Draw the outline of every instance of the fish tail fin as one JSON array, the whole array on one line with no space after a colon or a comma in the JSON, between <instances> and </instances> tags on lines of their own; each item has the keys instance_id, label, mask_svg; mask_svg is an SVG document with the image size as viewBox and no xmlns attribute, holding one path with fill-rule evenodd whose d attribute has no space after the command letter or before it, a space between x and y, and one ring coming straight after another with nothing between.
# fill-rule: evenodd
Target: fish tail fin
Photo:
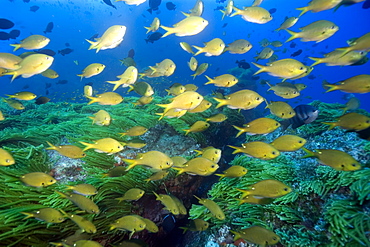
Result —
<instances>
[{"instance_id":1,"label":"fish tail fin","mask_svg":"<svg viewBox=\"0 0 370 247\"><path fill-rule=\"evenodd\" d=\"M273 31L278 32L283 29L279 28L281 27L278 28Z\"/></svg>"},{"instance_id":2,"label":"fish tail fin","mask_svg":"<svg viewBox=\"0 0 370 247\"><path fill-rule=\"evenodd\" d=\"M56 146L47 141L47 144L50 146L45 149L49 150L56 150L57 149Z\"/></svg>"},{"instance_id":3,"label":"fish tail fin","mask_svg":"<svg viewBox=\"0 0 370 247\"><path fill-rule=\"evenodd\" d=\"M147 34L151 31L150 27L144 27L146 29L147 29L146 35Z\"/></svg>"},{"instance_id":4,"label":"fish tail fin","mask_svg":"<svg viewBox=\"0 0 370 247\"><path fill-rule=\"evenodd\" d=\"M68 185L64 185L66 186L65 190L73 190L74 188L74 186Z\"/></svg>"},{"instance_id":5,"label":"fish tail fin","mask_svg":"<svg viewBox=\"0 0 370 247\"><path fill-rule=\"evenodd\" d=\"M87 146L82 150L85 151L89 149L92 149L93 148L93 144L80 141L81 144L85 146Z\"/></svg>"},{"instance_id":6,"label":"fish tail fin","mask_svg":"<svg viewBox=\"0 0 370 247\"><path fill-rule=\"evenodd\" d=\"M223 174L213 174L220 177L219 180L220 181L226 176Z\"/></svg>"},{"instance_id":7,"label":"fish tail fin","mask_svg":"<svg viewBox=\"0 0 370 247\"><path fill-rule=\"evenodd\" d=\"M223 99L216 98L212 98L218 102L218 106L217 104L216 109L221 107L222 106L227 105L227 101Z\"/></svg>"},{"instance_id":8,"label":"fish tail fin","mask_svg":"<svg viewBox=\"0 0 370 247\"><path fill-rule=\"evenodd\" d=\"M78 74L76 75L80 77L80 80L81 82L84 76L83 74Z\"/></svg>"},{"instance_id":9,"label":"fish tail fin","mask_svg":"<svg viewBox=\"0 0 370 247\"><path fill-rule=\"evenodd\" d=\"M206 75L204 76L207 78L208 82L207 81L204 85L212 84L213 82L212 78L211 78Z\"/></svg>"},{"instance_id":10,"label":"fish tail fin","mask_svg":"<svg viewBox=\"0 0 370 247\"><path fill-rule=\"evenodd\" d=\"M176 177L177 176L178 176L185 172L186 171L182 168L174 167L171 168L177 171Z\"/></svg>"},{"instance_id":11,"label":"fish tail fin","mask_svg":"<svg viewBox=\"0 0 370 247\"><path fill-rule=\"evenodd\" d=\"M321 58L309 57L307 57L315 62L311 65L309 66L311 67L319 64L323 62L322 61Z\"/></svg>"},{"instance_id":12,"label":"fish tail fin","mask_svg":"<svg viewBox=\"0 0 370 247\"><path fill-rule=\"evenodd\" d=\"M162 38L163 38L174 33L175 33L175 32L174 28L163 26L161 25L160 27L166 31L166 33L162 35L161 39Z\"/></svg>"},{"instance_id":13,"label":"fish tail fin","mask_svg":"<svg viewBox=\"0 0 370 247\"><path fill-rule=\"evenodd\" d=\"M301 157L302 158L304 158L315 157L315 153L314 152L303 147L302 146L302 150L306 152L307 154L306 155Z\"/></svg>"},{"instance_id":14,"label":"fish tail fin","mask_svg":"<svg viewBox=\"0 0 370 247\"><path fill-rule=\"evenodd\" d=\"M241 238L241 235L237 232L231 230L229 231L235 235L234 237L234 241L235 241Z\"/></svg>"},{"instance_id":15,"label":"fish tail fin","mask_svg":"<svg viewBox=\"0 0 370 247\"><path fill-rule=\"evenodd\" d=\"M21 44L10 44L10 46L14 47L13 52L16 51L21 48Z\"/></svg>"},{"instance_id":16,"label":"fish tail fin","mask_svg":"<svg viewBox=\"0 0 370 247\"><path fill-rule=\"evenodd\" d=\"M184 16L189 17L191 15L182 11L181 12Z\"/></svg>"},{"instance_id":17,"label":"fish tail fin","mask_svg":"<svg viewBox=\"0 0 370 247\"><path fill-rule=\"evenodd\" d=\"M299 32L295 32L287 29L283 29L286 31L292 36L286 40L285 43L286 43L299 37Z\"/></svg>"},{"instance_id":18,"label":"fish tail fin","mask_svg":"<svg viewBox=\"0 0 370 247\"><path fill-rule=\"evenodd\" d=\"M196 73L195 73L191 75L193 77L193 81L197 75Z\"/></svg>"},{"instance_id":19,"label":"fish tail fin","mask_svg":"<svg viewBox=\"0 0 370 247\"><path fill-rule=\"evenodd\" d=\"M220 10L220 11L223 15L222 16L222 20L224 20L224 18L226 15L224 10Z\"/></svg>"},{"instance_id":20,"label":"fish tail fin","mask_svg":"<svg viewBox=\"0 0 370 247\"><path fill-rule=\"evenodd\" d=\"M240 198L244 198L250 194L250 191L249 190L236 188L237 191L238 189L238 191L243 193L240 197Z\"/></svg>"},{"instance_id":21,"label":"fish tail fin","mask_svg":"<svg viewBox=\"0 0 370 247\"><path fill-rule=\"evenodd\" d=\"M85 39L90 45L91 46L87 49L89 50L93 49L97 49L97 46L98 42L90 41L92 40Z\"/></svg>"},{"instance_id":22,"label":"fish tail fin","mask_svg":"<svg viewBox=\"0 0 370 247\"><path fill-rule=\"evenodd\" d=\"M259 67L259 70L253 74L253 76L261 73L266 71L266 66L260 65L256 63L252 62L251 63L257 67L258 69Z\"/></svg>"},{"instance_id":23,"label":"fish tail fin","mask_svg":"<svg viewBox=\"0 0 370 247\"><path fill-rule=\"evenodd\" d=\"M239 131L236 136L236 138L240 136L242 134L246 132L244 128L233 125L233 127Z\"/></svg>"},{"instance_id":24,"label":"fish tail fin","mask_svg":"<svg viewBox=\"0 0 370 247\"><path fill-rule=\"evenodd\" d=\"M203 153L203 151L197 150L192 150L196 152L196 156L202 155Z\"/></svg>"},{"instance_id":25,"label":"fish tail fin","mask_svg":"<svg viewBox=\"0 0 370 247\"><path fill-rule=\"evenodd\" d=\"M241 14L241 9L239 9L234 6L232 7L235 12L230 15L230 17L231 17Z\"/></svg>"},{"instance_id":26,"label":"fish tail fin","mask_svg":"<svg viewBox=\"0 0 370 247\"><path fill-rule=\"evenodd\" d=\"M255 56L254 58L256 61L257 63L259 60L259 56Z\"/></svg>"},{"instance_id":27,"label":"fish tail fin","mask_svg":"<svg viewBox=\"0 0 370 247\"><path fill-rule=\"evenodd\" d=\"M33 217L35 216L31 213L27 212L19 212L22 214L26 215L25 219L24 217L23 220L28 219Z\"/></svg>"},{"instance_id":28,"label":"fish tail fin","mask_svg":"<svg viewBox=\"0 0 370 247\"><path fill-rule=\"evenodd\" d=\"M137 165L137 163L135 159L123 159L124 162L128 164L127 169L126 167L126 171L128 171L133 168Z\"/></svg>"},{"instance_id":29,"label":"fish tail fin","mask_svg":"<svg viewBox=\"0 0 370 247\"><path fill-rule=\"evenodd\" d=\"M185 136L186 136L190 133L190 129L183 129L184 132L185 130Z\"/></svg>"},{"instance_id":30,"label":"fish tail fin","mask_svg":"<svg viewBox=\"0 0 370 247\"><path fill-rule=\"evenodd\" d=\"M155 113L155 114L160 116L160 119L159 117L158 121L162 120L165 116L165 113Z\"/></svg>"},{"instance_id":31,"label":"fish tail fin","mask_svg":"<svg viewBox=\"0 0 370 247\"><path fill-rule=\"evenodd\" d=\"M91 101L87 104L89 105L93 103L98 102L98 98L86 95L85 97L89 98Z\"/></svg>"},{"instance_id":32,"label":"fish tail fin","mask_svg":"<svg viewBox=\"0 0 370 247\"><path fill-rule=\"evenodd\" d=\"M185 234L186 232L189 228L185 227L180 227L178 228L183 230L183 233L181 234Z\"/></svg>"},{"instance_id":33,"label":"fish tail fin","mask_svg":"<svg viewBox=\"0 0 370 247\"><path fill-rule=\"evenodd\" d=\"M310 10L306 7L302 7L300 8L296 8L296 10L301 11L301 12L298 17L300 17L308 11Z\"/></svg>"},{"instance_id":34,"label":"fish tail fin","mask_svg":"<svg viewBox=\"0 0 370 247\"><path fill-rule=\"evenodd\" d=\"M134 86L130 85L129 84L129 88L127 92L128 93L134 90Z\"/></svg>"},{"instance_id":35,"label":"fish tail fin","mask_svg":"<svg viewBox=\"0 0 370 247\"><path fill-rule=\"evenodd\" d=\"M235 149L232 154L240 153L241 152L239 147L228 145L227 146L232 148Z\"/></svg>"},{"instance_id":36,"label":"fish tail fin","mask_svg":"<svg viewBox=\"0 0 370 247\"><path fill-rule=\"evenodd\" d=\"M322 84L322 85L326 90L327 88L326 94L327 92L331 92L337 90L338 90L338 85L334 84L332 84L328 83L325 79Z\"/></svg>"},{"instance_id":37,"label":"fish tail fin","mask_svg":"<svg viewBox=\"0 0 370 247\"><path fill-rule=\"evenodd\" d=\"M201 54L203 52L204 52L202 47L197 46L193 45L194 48L198 50L193 56L195 56Z\"/></svg>"},{"instance_id":38,"label":"fish tail fin","mask_svg":"<svg viewBox=\"0 0 370 247\"><path fill-rule=\"evenodd\" d=\"M8 99L11 98L15 98L15 96L6 94L4 95L8 97Z\"/></svg>"},{"instance_id":39,"label":"fish tail fin","mask_svg":"<svg viewBox=\"0 0 370 247\"><path fill-rule=\"evenodd\" d=\"M16 72L18 71L11 71L9 72L4 73L1 75L12 75L11 82L13 82L15 78L16 78L20 75Z\"/></svg>"},{"instance_id":40,"label":"fish tail fin","mask_svg":"<svg viewBox=\"0 0 370 247\"><path fill-rule=\"evenodd\" d=\"M124 132L122 133L117 133L121 135L122 138L124 136L128 134Z\"/></svg>"},{"instance_id":41,"label":"fish tail fin","mask_svg":"<svg viewBox=\"0 0 370 247\"><path fill-rule=\"evenodd\" d=\"M61 196L62 198L66 198L69 197L65 194L61 192L54 190L54 192L55 192Z\"/></svg>"},{"instance_id":42,"label":"fish tail fin","mask_svg":"<svg viewBox=\"0 0 370 247\"><path fill-rule=\"evenodd\" d=\"M329 125L328 131L329 130L330 130L337 126L336 123L337 122L320 122L323 124Z\"/></svg>"},{"instance_id":43,"label":"fish tail fin","mask_svg":"<svg viewBox=\"0 0 370 247\"><path fill-rule=\"evenodd\" d=\"M169 105L171 104L155 104L158 106L164 108L164 110L162 114L163 114L163 116L170 110L169 106L170 107Z\"/></svg>"},{"instance_id":44,"label":"fish tail fin","mask_svg":"<svg viewBox=\"0 0 370 247\"><path fill-rule=\"evenodd\" d=\"M148 67L152 70L151 76L152 75L158 70L155 68L156 67L150 66Z\"/></svg>"}]
</instances>

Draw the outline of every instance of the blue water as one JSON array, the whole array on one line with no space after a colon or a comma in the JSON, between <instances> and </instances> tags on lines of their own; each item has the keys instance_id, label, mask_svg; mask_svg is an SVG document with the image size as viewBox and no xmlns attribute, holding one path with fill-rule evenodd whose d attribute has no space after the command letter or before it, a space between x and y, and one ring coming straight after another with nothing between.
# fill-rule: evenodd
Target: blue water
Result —
<instances>
[{"instance_id":1,"label":"blue water","mask_svg":"<svg viewBox=\"0 0 370 247\"><path fill-rule=\"evenodd\" d=\"M54 101L87 102L82 96L83 86L92 81L94 89L100 93L112 90L113 85L106 83L107 80L116 80L116 75L122 74L126 67L121 65L118 60L126 57L130 48L135 50L135 59L139 71L143 71L145 67L153 65L168 57L178 65L175 72L171 77L158 79L152 84L157 94L164 95L164 89L176 82L183 84L194 83L198 85L200 94L208 94L217 88L211 85L203 86L207 79L202 75L193 80L191 76L192 72L187 65L191 55L183 50L178 44L183 41L200 46L205 42L217 37L223 39L226 44L238 39L248 39L254 46L247 54L239 55L226 53L216 57L207 57L202 54L196 57L199 63L207 62L211 65L205 74L212 77L227 73L229 69L236 67L235 61L244 59L248 62L254 61L253 57L262 49L258 42L265 38L271 41L278 40L284 42L290 35L283 30L277 33L272 30L278 28L286 16L298 16L299 12L294 8L306 6L309 1L295 0L265 0L261 6L267 9L278 8L271 21L263 25L245 22L240 16L228 17L221 21L222 12L213 10L220 5L226 5L226 1L219 5L215 0L204 0L205 6L202 17L209 21L209 25L198 35L187 37L168 36L157 41L153 44L144 42L147 36L145 26L149 26L154 17L159 17L163 26L171 26L184 18L180 11L187 12L194 6L195 0L177 0L171 1L177 6L175 11L168 10L164 4L169 1L163 1L158 11L148 12L148 1L138 6L129 6L121 2L114 3L116 10L100 1L47 0L49 1L32 0L28 3L18 0L10 1L2 0L0 17L12 20L15 24L14 29L18 29L22 32L16 43L32 34L42 34L49 22L54 22L54 29L45 35L52 40L45 48L57 51L66 48L65 43L69 43L73 52L65 56L57 54L51 67L61 75L56 79L50 79L37 75L30 78L20 78L10 83L10 76L0 77L0 96L26 90L49 97ZM303 48L303 53L295 58L309 65L313 63L307 56L322 57L322 54L330 52L336 48L347 46L346 40L369 32L370 10L363 10L361 3L348 7L342 7L336 12L329 10L318 13L305 13L291 30L296 31L301 27L318 20L329 20L339 26L340 30L333 36L314 47L314 42L293 41L298 45L294 48L289 48L290 42L279 48L272 47L280 59L287 58L295 51ZM294 82L307 84L308 86L299 97L288 101L293 106L318 99L324 102L333 102L346 103L345 93L337 91L324 94L325 90L320 86L323 80L333 83L361 74L369 74L370 63L361 66L329 67L323 64L317 65L312 73L316 78L312 80L305 78ZM105 30L113 25L125 25L127 30L124 40L119 47L95 53L95 50L88 50L89 44L85 40L97 33L101 36ZM76 75L88 65L95 62L106 64L106 68L100 75L81 80ZM268 86L259 84L259 79L256 83L258 93L270 100L283 100L271 93L266 94ZM361 100L361 108L370 110L369 94L355 94ZM11 44L14 40L0 42L0 52L12 52ZM235 0L235 6L239 8L251 5L252 1ZM264 73L259 78L269 80L273 84L281 81ZM116 91L125 97L127 89L120 88ZM35 12L29 11L34 4L41 8ZM60 80L68 80L68 84L55 84ZM46 90L45 83L51 83L51 87ZM15 54L21 54L26 50L20 49ZM242 88L234 86L231 90L236 91ZM260 60L259 63L265 64L267 60ZM79 65L74 64L74 60L78 61ZM138 96L132 92L131 96ZM225 22L227 27L222 28ZM158 30L164 34L163 29ZM285 47L287 52L283 53Z\"/></svg>"}]
</instances>

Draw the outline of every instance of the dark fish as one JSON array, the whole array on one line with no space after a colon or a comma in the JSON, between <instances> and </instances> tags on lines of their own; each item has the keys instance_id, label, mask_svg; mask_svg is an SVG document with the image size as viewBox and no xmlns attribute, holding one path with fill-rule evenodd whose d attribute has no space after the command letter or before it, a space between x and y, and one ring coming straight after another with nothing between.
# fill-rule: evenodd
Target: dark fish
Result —
<instances>
[{"instance_id":1,"label":"dark fish","mask_svg":"<svg viewBox=\"0 0 370 247\"><path fill-rule=\"evenodd\" d=\"M227 0L217 0L216 3L223 3Z\"/></svg>"},{"instance_id":2,"label":"dark fish","mask_svg":"<svg viewBox=\"0 0 370 247\"><path fill-rule=\"evenodd\" d=\"M50 49L38 49L40 50L35 50L35 52L42 54L48 55L51 56L55 56L56 52Z\"/></svg>"},{"instance_id":3,"label":"dark fish","mask_svg":"<svg viewBox=\"0 0 370 247\"><path fill-rule=\"evenodd\" d=\"M135 53L134 49L130 49L128 53L128 57L134 58Z\"/></svg>"},{"instance_id":4,"label":"dark fish","mask_svg":"<svg viewBox=\"0 0 370 247\"><path fill-rule=\"evenodd\" d=\"M53 85L50 83L45 83L45 89L47 89L51 87Z\"/></svg>"},{"instance_id":5,"label":"dark fish","mask_svg":"<svg viewBox=\"0 0 370 247\"><path fill-rule=\"evenodd\" d=\"M176 9L176 5L175 4L171 2L167 2L166 4L166 8L169 10L175 10Z\"/></svg>"},{"instance_id":6,"label":"dark fish","mask_svg":"<svg viewBox=\"0 0 370 247\"><path fill-rule=\"evenodd\" d=\"M97 39L98 35L99 34L95 34L88 39L90 40L95 40L96 37Z\"/></svg>"},{"instance_id":7,"label":"dark fish","mask_svg":"<svg viewBox=\"0 0 370 247\"><path fill-rule=\"evenodd\" d=\"M146 40L145 38L146 43L151 42L149 43L153 43L158 40L163 36L163 34L159 32L154 32L156 33L153 33L149 35L148 36Z\"/></svg>"},{"instance_id":8,"label":"dark fish","mask_svg":"<svg viewBox=\"0 0 370 247\"><path fill-rule=\"evenodd\" d=\"M269 13L272 14L276 12L278 10L275 8L273 8L269 10Z\"/></svg>"},{"instance_id":9,"label":"dark fish","mask_svg":"<svg viewBox=\"0 0 370 247\"><path fill-rule=\"evenodd\" d=\"M0 19L0 29L9 29L13 27L14 25L15 24L11 21L7 19L1 18Z\"/></svg>"},{"instance_id":10,"label":"dark fish","mask_svg":"<svg viewBox=\"0 0 370 247\"><path fill-rule=\"evenodd\" d=\"M162 222L161 226L162 225L164 231L168 233L172 231L174 229L176 224L176 220L172 214L170 214L166 215L163 219Z\"/></svg>"},{"instance_id":11,"label":"dark fish","mask_svg":"<svg viewBox=\"0 0 370 247\"><path fill-rule=\"evenodd\" d=\"M10 39L10 35L8 33L1 31L0 32L0 40L9 40Z\"/></svg>"},{"instance_id":12,"label":"dark fish","mask_svg":"<svg viewBox=\"0 0 370 247\"><path fill-rule=\"evenodd\" d=\"M47 33L51 33L54 26L53 22L49 22L47 25L47 26L44 32L46 34Z\"/></svg>"},{"instance_id":13,"label":"dark fish","mask_svg":"<svg viewBox=\"0 0 370 247\"><path fill-rule=\"evenodd\" d=\"M43 96L41 96L37 98L35 102L37 105L45 104L50 101L50 98Z\"/></svg>"},{"instance_id":14,"label":"dark fish","mask_svg":"<svg viewBox=\"0 0 370 247\"><path fill-rule=\"evenodd\" d=\"M225 28L228 24L229 23L224 23L222 27L223 28Z\"/></svg>"},{"instance_id":15,"label":"dark fish","mask_svg":"<svg viewBox=\"0 0 370 247\"><path fill-rule=\"evenodd\" d=\"M69 43L65 43L65 46L68 47L71 45Z\"/></svg>"},{"instance_id":16,"label":"dark fish","mask_svg":"<svg viewBox=\"0 0 370 247\"><path fill-rule=\"evenodd\" d=\"M290 48L295 48L296 46L296 44L297 43L293 42L290 44Z\"/></svg>"},{"instance_id":17,"label":"dark fish","mask_svg":"<svg viewBox=\"0 0 370 247\"><path fill-rule=\"evenodd\" d=\"M103 2L109 6L113 7L113 8L117 9L111 2L111 0L103 0Z\"/></svg>"},{"instance_id":18,"label":"dark fish","mask_svg":"<svg viewBox=\"0 0 370 247\"><path fill-rule=\"evenodd\" d=\"M295 129L305 124L308 124L314 121L318 117L319 111L319 110L314 107L310 105L299 105L294 108L294 111L297 113L294 117L280 122L282 127L283 131L289 127L291 124L293 129Z\"/></svg>"},{"instance_id":19,"label":"dark fish","mask_svg":"<svg viewBox=\"0 0 370 247\"><path fill-rule=\"evenodd\" d=\"M58 50L58 54L61 54L63 56L71 53L72 51L73 53L73 49L69 48L64 48L66 49Z\"/></svg>"},{"instance_id":20,"label":"dark fish","mask_svg":"<svg viewBox=\"0 0 370 247\"><path fill-rule=\"evenodd\" d=\"M15 30L11 30L9 33L10 40L11 39L15 39L20 36L20 30L14 29Z\"/></svg>"},{"instance_id":21,"label":"dark fish","mask_svg":"<svg viewBox=\"0 0 370 247\"><path fill-rule=\"evenodd\" d=\"M245 61L245 59L238 61L237 59L236 62L237 63L239 68L248 69L250 68L250 64L249 63Z\"/></svg>"},{"instance_id":22,"label":"dark fish","mask_svg":"<svg viewBox=\"0 0 370 247\"><path fill-rule=\"evenodd\" d=\"M317 77L312 74L310 74L307 78L311 80L313 80Z\"/></svg>"},{"instance_id":23,"label":"dark fish","mask_svg":"<svg viewBox=\"0 0 370 247\"><path fill-rule=\"evenodd\" d=\"M28 89L30 87L27 83L26 85L21 88L23 89Z\"/></svg>"},{"instance_id":24,"label":"dark fish","mask_svg":"<svg viewBox=\"0 0 370 247\"><path fill-rule=\"evenodd\" d=\"M154 9L154 11L158 10L159 5L160 7L161 1L162 0L149 0L149 9L147 11L150 13L154 12L153 11Z\"/></svg>"},{"instance_id":25,"label":"dark fish","mask_svg":"<svg viewBox=\"0 0 370 247\"><path fill-rule=\"evenodd\" d=\"M363 3L362 8L365 9L369 9L370 7L370 0L367 0Z\"/></svg>"},{"instance_id":26,"label":"dark fish","mask_svg":"<svg viewBox=\"0 0 370 247\"><path fill-rule=\"evenodd\" d=\"M29 0L23 0L23 2L28 3L31 1Z\"/></svg>"},{"instance_id":27,"label":"dark fish","mask_svg":"<svg viewBox=\"0 0 370 247\"><path fill-rule=\"evenodd\" d=\"M303 52L302 49L296 51L289 56L294 57L295 57L299 55Z\"/></svg>"},{"instance_id":28,"label":"dark fish","mask_svg":"<svg viewBox=\"0 0 370 247\"><path fill-rule=\"evenodd\" d=\"M68 80L60 80L55 84L67 84L68 82Z\"/></svg>"},{"instance_id":29,"label":"dark fish","mask_svg":"<svg viewBox=\"0 0 370 247\"><path fill-rule=\"evenodd\" d=\"M30 7L30 11L35 12L41 7L35 5Z\"/></svg>"}]
</instances>

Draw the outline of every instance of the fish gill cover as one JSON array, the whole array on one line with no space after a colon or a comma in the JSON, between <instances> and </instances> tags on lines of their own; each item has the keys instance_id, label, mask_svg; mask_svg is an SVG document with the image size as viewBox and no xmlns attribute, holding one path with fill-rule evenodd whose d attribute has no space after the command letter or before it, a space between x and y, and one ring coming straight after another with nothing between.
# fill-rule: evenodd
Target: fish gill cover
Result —
<instances>
[{"instance_id":1,"label":"fish gill cover","mask_svg":"<svg viewBox=\"0 0 370 247\"><path fill-rule=\"evenodd\" d=\"M370 49L368 0L259 1L223 0L162 1L158 0L84 1L9 1L2 2L3 14L0 19L0 97L0 243L5 246L244 246L369 246L370 158L370 79L367 53Z\"/></svg>"}]
</instances>

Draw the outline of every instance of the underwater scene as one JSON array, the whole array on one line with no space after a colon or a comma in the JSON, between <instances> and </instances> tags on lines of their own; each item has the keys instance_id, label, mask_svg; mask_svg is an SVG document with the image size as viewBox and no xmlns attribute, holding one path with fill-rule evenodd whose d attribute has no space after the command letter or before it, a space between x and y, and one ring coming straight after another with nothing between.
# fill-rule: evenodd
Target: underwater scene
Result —
<instances>
[{"instance_id":1,"label":"underwater scene","mask_svg":"<svg viewBox=\"0 0 370 247\"><path fill-rule=\"evenodd\" d=\"M0 16L0 246L29 247L69 246L84 247L230 247L281 246L294 247L355 247L370 246L370 77L370 0L75 0L2 0Z\"/></svg>"}]
</instances>

